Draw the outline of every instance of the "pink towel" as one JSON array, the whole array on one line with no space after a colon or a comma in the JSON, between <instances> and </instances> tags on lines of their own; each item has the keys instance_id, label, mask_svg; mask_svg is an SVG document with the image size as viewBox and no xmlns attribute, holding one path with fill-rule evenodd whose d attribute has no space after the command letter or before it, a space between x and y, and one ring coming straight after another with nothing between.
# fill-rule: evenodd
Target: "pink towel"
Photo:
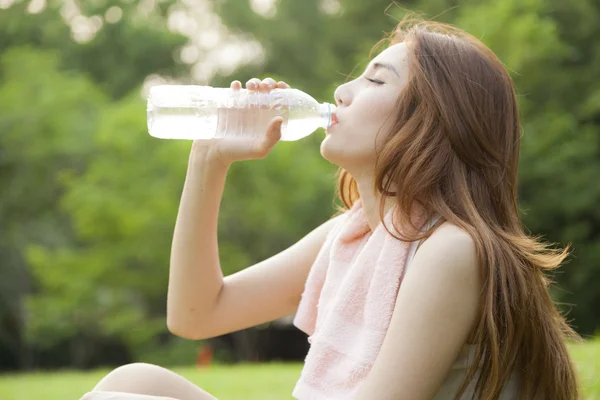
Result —
<instances>
[{"instance_id":1,"label":"pink towel","mask_svg":"<svg viewBox=\"0 0 600 400\"><path fill-rule=\"evenodd\" d=\"M362 209L362 203L360 199L340 219L327 238L310 271L293 324L309 335L310 348L300 377L292 393L296 399L305 400L338 399L351 400L368 374L379 352L391 319L397 295L404 273L405 265L414 251L416 243L402 242L390 235L381 224L372 232ZM392 224L393 208L384 217L389 230L398 235ZM414 225L420 229L424 224L423 213L412 217Z\"/></svg>"}]
</instances>

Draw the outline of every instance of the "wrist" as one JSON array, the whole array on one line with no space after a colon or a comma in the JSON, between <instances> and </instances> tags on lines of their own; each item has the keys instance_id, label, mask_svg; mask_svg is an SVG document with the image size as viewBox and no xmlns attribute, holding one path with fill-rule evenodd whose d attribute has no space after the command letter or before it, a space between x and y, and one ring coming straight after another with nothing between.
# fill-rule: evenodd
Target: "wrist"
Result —
<instances>
[{"instance_id":1,"label":"wrist","mask_svg":"<svg viewBox=\"0 0 600 400\"><path fill-rule=\"evenodd\" d=\"M230 164L225 162L220 155L219 152L214 143L206 140L197 140L193 142L191 150L189 163L195 166L201 165L202 167L207 168L224 171L228 169Z\"/></svg>"}]
</instances>

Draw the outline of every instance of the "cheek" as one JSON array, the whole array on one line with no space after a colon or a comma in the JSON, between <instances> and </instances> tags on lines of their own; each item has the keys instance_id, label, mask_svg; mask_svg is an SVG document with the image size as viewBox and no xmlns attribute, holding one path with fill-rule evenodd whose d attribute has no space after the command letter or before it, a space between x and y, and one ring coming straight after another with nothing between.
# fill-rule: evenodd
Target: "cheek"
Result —
<instances>
[{"instance_id":1,"label":"cheek","mask_svg":"<svg viewBox=\"0 0 600 400\"><path fill-rule=\"evenodd\" d=\"M381 97L369 99L370 100L364 108L365 114L364 113L365 126L367 129L364 136L367 136L370 142L374 146L379 146L383 140L387 137L394 125L396 115L395 111L396 105L395 99L383 96L379 96Z\"/></svg>"},{"instance_id":2,"label":"cheek","mask_svg":"<svg viewBox=\"0 0 600 400\"><path fill-rule=\"evenodd\" d=\"M393 126L395 114L394 110L396 106L394 99L391 96L379 95L374 91L371 95L362 97L352 104L349 111L351 111L347 123L343 128L345 136L357 146L371 148L383 138L384 138Z\"/></svg>"},{"instance_id":3,"label":"cheek","mask_svg":"<svg viewBox=\"0 0 600 400\"><path fill-rule=\"evenodd\" d=\"M378 92L374 90L372 92L357 98L355 102L350 106L349 110L351 113L349 122L357 129L361 129L360 136L366 135L371 137L374 141L376 133L388 130L393 125L394 111L396 104L395 97L391 93L383 92Z\"/></svg>"}]
</instances>

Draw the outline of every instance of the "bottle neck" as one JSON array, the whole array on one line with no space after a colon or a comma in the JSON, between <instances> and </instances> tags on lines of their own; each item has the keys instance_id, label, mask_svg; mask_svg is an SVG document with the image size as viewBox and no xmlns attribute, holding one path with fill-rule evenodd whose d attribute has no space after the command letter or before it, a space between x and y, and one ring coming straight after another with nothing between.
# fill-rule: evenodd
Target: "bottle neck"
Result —
<instances>
[{"instance_id":1,"label":"bottle neck","mask_svg":"<svg viewBox=\"0 0 600 400\"><path fill-rule=\"evenodd\" d=\"M321 127L327 129L332 123L332 114L336 107L332 104L324 102L324 103L319 104L318 108L320 116L321 122L320 128Z\"/></svg>"}]
</instances>

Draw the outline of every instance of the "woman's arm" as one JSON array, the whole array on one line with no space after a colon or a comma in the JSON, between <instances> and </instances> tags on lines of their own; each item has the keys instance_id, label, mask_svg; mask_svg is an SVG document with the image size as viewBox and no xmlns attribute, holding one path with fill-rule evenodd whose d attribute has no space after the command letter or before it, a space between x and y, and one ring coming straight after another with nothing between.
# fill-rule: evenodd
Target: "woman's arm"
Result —
<instances>
[{"instance_id":1,"label":"woman's arm","mask_svg":"<svg viewBox=\"0 0 600 400\"><path fill-rule=\"evenodd\" d=\"M223 276L219 262L217 236L218 215L228 167L212 155L214 148L195 141L192 149L172 242L167 302L167 324L172 333L184 335L210 313L223 284Z\"/></svg>"},{"instance_id":2,"label":"woman's arm","mask_svg":"<svg viewBox=\"0 0 600 400\"><path fill-rule=\"evenodd\" d=\"M223 277L218 255L217 226L219 207L227 169L208 157L206 148L198 147L193 150L179 210L172 247L167 310L167 324L170 331L179 336L194 340L210 338L253 326L292 314L296 311L310 269L329 232L341 216L326 221L292 246L265 260L228 276Z\"/></svg>"},{"instance_id":3,"label":"woman's arm","mask_svg":"<svg viewBox=\"0 0 600 400\"><path fill-rule=\"evenodd\" d=\"M218 255L217 229L219 209L228 167L232 162L265 157L280 138L281 117L276 117L269 123L265 134L257 131L255 136L244 138L233 136L211 141L197 141L193 145L173 238L167 301L167 324L170 331L179 336L194 340L216 336L253 326L291 314L297 309L309 270L335 221L335 218L325 222L289 248L257 264L246 268L234 274L223 277ZM289 88L288 84L267 78L261 82L254 78L246 84L248 89L267 92L275 88ZM242 84L238 81L234 81L231 86L233 90L239 90Z\"/></svg>"},{"instance_id":4,"label":"woman's arm","mask_svg":"<svg viewBox=\"0 0 600 400\"><path fill-rule=\"evenodd\" d=\"M281 137L281 116L272 119L266 128L266 133L258 130L246 139L225 134L225 137L211 140L197 140L193 144L188 163L188 168L172 241L167 301L167 325L170 331L181 336L197 335L198 326L205 325L207 316L212 313L223 286L223 275L219 261L217 234L218 214L228 168L233 162L264 158ZM246 88L267 93L275 87L283 88L290 87L284 82L277 83L270 78L261 81L255 78L247 82ZM242 84L238 81L232 81L231 90L240 90Z\"/></svg>"},{"instance_id":5,"label":"woman's arm","mask_svg":"<svg viewBox=\"0 0 600 400\"><path fill-rule=\"evenodd\" d=\"M381 400L430 400L435 396L474 326L478 315L479 299L482 283L473 240L466 232L453 225L446 223L439 228L420 248L404 278L399 291L390 325L381 349L370 373L361 387L355 399L360 400L376 399Z\"/></svg>"}]
</instances>

